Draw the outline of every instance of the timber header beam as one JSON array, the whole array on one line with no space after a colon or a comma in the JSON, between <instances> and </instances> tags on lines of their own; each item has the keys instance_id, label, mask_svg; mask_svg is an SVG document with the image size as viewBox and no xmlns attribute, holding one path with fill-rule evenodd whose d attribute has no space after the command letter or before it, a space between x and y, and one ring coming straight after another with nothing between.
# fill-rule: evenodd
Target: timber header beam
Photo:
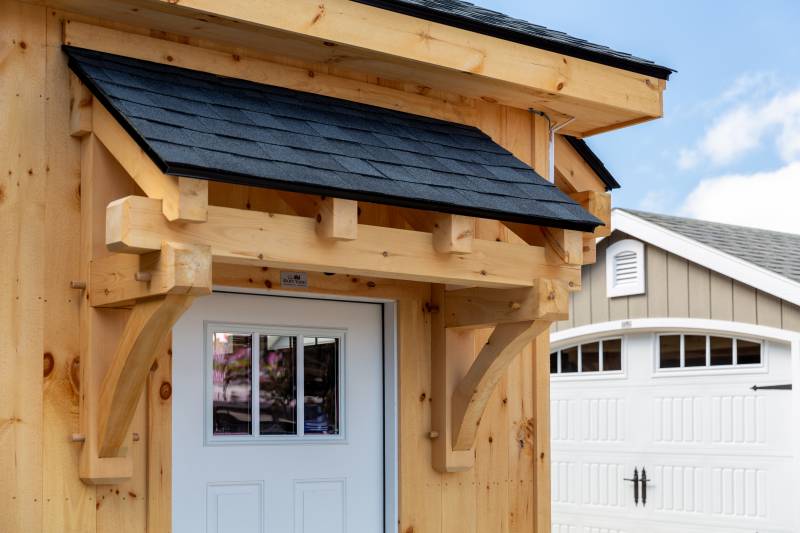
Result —
<instances>
[{"instance_id":1,"label":"timber header beam","mask_svg":"<svg viewBox=\"0 0 800 533\"><path fill-rule=\"evenodd\" d=\"M106 230L106 244L111 251L129 253L146 253L160 250L164 241L210 246L215 263L241 264L380 277L415 281L498 288L531 287L538 278L555 279L573 287L580 286L580 265L550 265L543 248L517 244L474 239L471 254L438 253L434 248L432 235L428 233L358 224L356 240L333 240L319 237L316 219L212 206L208 207L208 221L203 224L170 223L162 214L161 201L144 197L130 196L113 202L107 207Z\"/></svg>"}]
</instances>

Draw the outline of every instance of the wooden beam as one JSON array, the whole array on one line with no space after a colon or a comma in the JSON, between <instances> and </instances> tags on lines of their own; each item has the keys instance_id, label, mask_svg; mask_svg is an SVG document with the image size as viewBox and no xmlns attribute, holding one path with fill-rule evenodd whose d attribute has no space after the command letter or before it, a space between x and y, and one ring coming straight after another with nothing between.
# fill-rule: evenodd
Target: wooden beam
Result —
<instances>
[{"instance_id":1,"label":"wooden beam","mask_svg":"<svg viewBox=\"0 0 800 533\"><path fill-rule=\"evenodd\" d=\"M553 264L559 264L578 265L582 264L582 252L583 248L582 237L582 232L556 228L542 228L542 234L544 238L546 254L549 261Z\"/></svg>"},{"instance_id":2,"label":"wooden beam","mask_svg":"<svg viewBox=\"0 0 800 533\"><path fill-rule=\"evenodd\" d=\"M412 64L423 75L427 70L446 71L453 84L470 77L516 87L555 106L562 100L567 107L578 105L601 109L607 112L622 111L638 116L661 117L663 80L572 57L345 0L327 0L323 5L317 0L295 0L289 10L281 0L267 0L254 4L249 0L230 0L224 3L213 0L181 0L176 8L174 0L148 0L145 4L161 4L161 8L198 18L212 17L218 23L259 30L264 33L277 30L285 33L287 39L311 39L344 47L345 52L363 50L376 60L401 65ZM365 25L371 29L363 32Z\"/></svg>"},{"instance_id":3,"label":"wooden beam","mask_svg":"<svg viewBox=\"0 0 800 533\"><path fill-rule=\"evenodd\" d=\"M588 233L584 233L582 241L583 243L583 259L582 264L585 265L593 264L597 261L596 243L596 239L594 235Z\"/></svg>"},{"instance_id":4,"label":"wooden beam","mask_svg":"<svg viewBox=\"0 0 800 533\"><path fill-rule=\"evenodd\" d=\"M438 253L466 254L472 252L472 246L475 234L475 218L449 214L438 214L435 218L433 232L433 242L434 248Z\"/></svg>"},{"instance_id":5,"label":"wooden beam","mask_svg":"<svg viewBox=\"0 0 800 533\"><path fill-rule=\"evenodd\" d=\"M71 20L65 26L64 42L67 44L158 63L164 63L185 68L333 97L459 123L475 124L477 117L476 108L466 99L456 103L444 99L330 74L318 65L302 66L295 64L289 65L244 54L237 50L236 54L144 35L130 33ZM94 11L100 6L93 6Z\"/></svg>"},{"instance_id":6,"label":"wooden beam","mask_svg":"<svg viewBox=\"0 0 800 533\"><path fill-rule=\"evenodd\" d=\"M212 285L212 264L210 248L200 245L165 242L160 251L146 254L113 254L92 261L89 294L90 305L97 307L115 307L128 306L141 299L168 294L178 294L198 296L210 294ZM136 279L138 274L147 274L148 279L140 281Z\"/></svg>"},{"instance_id":7,"label":"wooden beam","mask_svg":"<svg viewBox=\"0 0 800 533\"><path fill-rule=\"evenodd\" d=\"M85 85L78 79L76 75L71 73L70 76L70 114L69 131L71 136L76 137L82 137L90 133L92 129L92 106L93 98L91 93Z\"/></svg>"},{"instance_id":8,"label":"wooden beam","mask_svg":"<svg viewBox=\"0 0 800 533\"><path fill-rule=\"evenodd\" d=\"M452 406L452 446L454 451L470 451L474 446L480 421L492 392L506 371L510 363L517 357L524 347L543 331L550 327L551 322L546 320L498 324L494 331L465 376L460 382L453 395Z\"/></svg>"},{"instance_id":9,"label":"wooden beam","mask_svg":"<svg viewBox=\"0 0 800 533\"><path fill-rule=\"evenodd\" d=\"M533 408L534 412L533 425L534 489L534 502L535 531L549 533L551 529L551 471L550 396L550 345L549 328L542 331L535 339L533 344L534 390Z\"/></svg>"},{"instance_id":10,"label":"wooden beam","mask_svg":"<svg viewBox=\"0 0 800 533\"><path fill-rule=\"evenodd\" d=\"M124 444L138 403L145 386L148 374L156 358L163 350L173 325L193 301L194 296L182 294L171 294L155 299L137 303L128 319L111 364L103 381L99 398L98 413L98 454L102 458L125 455Z\"/></svg>"},{"instance_id":11,"label":"wooden beam","mask_svg":"<svg viewBox=\"0 0 800 533\"><path fill-rule=\"evenodd\" d=\"M541 320L558 321L568 318L568 289L563 282L538 279L531 288L503 289L470 288L447 291L444 297L444 306L445 328L481 328L503 323Z\"/></svg>"},{"instance_id":12,"label":"wooden beam","mask_svg":"<svg viewBox=\"0 0 800 533\"><path fill-rule=\"evenodd\" d=\"M555 158L556 183L564 192L569 193L579 191L588 191L605 192L605 185L587 163L561 135L555 135Z\"/></svg>"},{"instance_id":13,"label":"wooden beam","mask_svg":"<svg viewBox=\"0 0 800 533\"><path fill-rule=\"evenodd\" d=\"M193 222L203 222L207 219L208 199L208 181L193 178L169 176L163 173L146 153L136 143L103 105L94 99L92 109L92 131L118 162L148 197L163 200L162 208L164 216L170 221Z\"/></svg>"},{"instance_id":14,"label":"wooden beam","mask_svg":"<svg viewBox=\"0 0 800 533\"><path fill-rule=\"evenodd\" d=\"M356 240L358 231L358 201L329 197L325 197L321 199L316 217L317 224L316 229L318 235L325 239L338 240L343 241Z\"/></svg>"},{"instance_id":15,"label":"wooden beam","mask_svg":"<svg viewBox=\"0 0 800 533\"><path fill-rule=\"evenodd\" d=\"M113 202L108 206L106 221L106 243L111 252L144 253L160 250L162 241L203 244L210 246L215 263L246 264L301 270L341 273L428 282L503 288L532 286L536 278L558 279L572 286L580 286L580 267L571 265L548 265L543 248L477 239L473 243L473 253L465 255L439 254L433 249L432 234L392 228L359 225L357 240L328 242L320 240L316 233L316 221L311 218L209 206L207 224L171 224L161 214L161 201L153 199L131 196Z\"/></svg>"},{"instance_id":16,"label":"wooden beam","mask_svg":"<svg viewBox=\"0 0 800 533\"><path fill-rule=\"evenodd\" d=\"M610 235L611 231L611 195L606 192L602 192L588 190L577 192L569 193L570 197L577 202L587 211L602 221L605 224L596 228L594 232L594 237L604 237Z\"/></svg>"}]
</instances>

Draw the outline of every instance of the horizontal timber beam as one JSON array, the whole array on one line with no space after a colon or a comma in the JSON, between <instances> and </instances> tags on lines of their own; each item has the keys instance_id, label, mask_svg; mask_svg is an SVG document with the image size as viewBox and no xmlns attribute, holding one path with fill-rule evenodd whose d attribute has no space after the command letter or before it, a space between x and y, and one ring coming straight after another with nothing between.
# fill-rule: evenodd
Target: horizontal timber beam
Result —
<instances>
[{"instance_id":1,"label":"horizontal timber beam","mask_svg":"<svg viewBox=\"0 0 800 533\"><path fill-rule=\"evenodd\" d=\"M213 0L145 0L142 5L153 5L195 18L211 17L221 25L234 23L240 27L264 31L272 30L287 33L287 39L312 39L348 48L340 53L345 55L363 50L377 63L382 59L388 63L413 65L423 76L425 70L445 70L456 84L462 78L473 77L517 87L554 104L562 100L567 104L595 107L610 112L619 111L621 119L625 113L638 117L659 117L662 113L661 93L665 85L663 80L540 49L346 0L294 0L289 10L281 0L263 0L257 3L247 0L231 0L224 2Z\"/></svg>"},{"instance_id":2,"label":"horizontal timber beam","mask_svg":"<svg viewBox=\"0 0 800 533\"><path fill-rule=\"evenodd\" d=\"M163 200L162 208L164 216L170 221L193 222L203 222L207 219L208 199L208 181L199 179L165 175L101 103L94 99L92 106L92 131L111 154L148 197Z\"/></svg>"},{"instance_id":3,"label":"horizontal timber beam","mask_svg":"<svg viewBox=\"0 0 800 533\"><path fill-rule=\"evenodd\" d=\"M143 254L114 254L91 261L91 277L89 287L89 303L95 307L117 307L130 305L141 299L168 294L178 294L198 296L210 294L212 285L212 263L210 249L201 245L165 242L160 251Z\"/></svg>"},{"instance_id":4,"label":"horizontal timber beam","mask_svg":"<svg viewBox=\"0 0 800 533\"><path fill-rule=\"evenodd\" d=\"M358 224L358 239L346 241L336 241L320 238L316 232L316 219L214 206L208 207L208 221L203 224L178 224L167 221L161 214L161 202L154 199L130 196L113 202L107 207L106 228L106 244L111 251L130 253L145 253L160 250L162 241L209 245L215 263L244 264L302 270L341 273L415 281L501 288L532 286L537 278L557 279L572 287L580 286L580 267L571 265L554 266L548 263L543 248L524 245L474 239L471 254L442 254L434 251L432 234L399 229Z\"/></svg>"},{"instance_id":5,"label":"horizontal timber beam","mask_svg":"<svg viewBox=\"0 0 800 533\"><path fill-rule=\"evenodd\" d=\"M568 289L563 282L540 279L535 281L534 286L529 288L505 289L470 288L447 291L444 294L444 306L445 328L483 328L502 323L540 320L559 321L568 318Z\"/></svg>"}]
</instances>

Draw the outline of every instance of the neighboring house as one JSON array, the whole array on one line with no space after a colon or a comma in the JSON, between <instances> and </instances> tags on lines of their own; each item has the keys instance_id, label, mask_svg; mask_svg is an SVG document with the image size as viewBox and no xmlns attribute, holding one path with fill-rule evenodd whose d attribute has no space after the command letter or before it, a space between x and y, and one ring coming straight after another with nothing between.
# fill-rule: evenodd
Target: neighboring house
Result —
<instances>
[{"instance_id":1,"label":"neighboring house","mask_svg":"<svg viewBox=\"0 0 800 533\"><path fill-rule=\"evenodd\" d=\"M613 233L597 245L597 263L584 267L582 292L572 294L570 319L557 323L552 334L551 372L552 487L555 533L586 531L744 533L798 531L800 436L796 433L800 368L800 235L796 235L616 208L612 214Z\"/></svg>"},{"instance_id":2,"label":"neighboring house","mask_svg":"<svg viewBox=\"0 0 800 533\"><path fill-rule=\"evenodd\" d=\"M0 533L144 533L550 533L549 329L568 316L569 294L581 288L581 267L594 261L596 237L609 234L611 182L578 139L660 118L670 68L456 0L0 0Z\"/></svg>"}]
</instances>

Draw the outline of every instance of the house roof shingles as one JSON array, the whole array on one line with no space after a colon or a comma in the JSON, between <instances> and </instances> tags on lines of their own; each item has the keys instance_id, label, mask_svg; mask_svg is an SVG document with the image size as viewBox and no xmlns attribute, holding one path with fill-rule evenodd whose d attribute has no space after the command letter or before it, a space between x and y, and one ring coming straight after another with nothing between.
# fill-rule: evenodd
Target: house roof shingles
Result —
<instances>
[{"instance_id":1,"label":"house roof shingles","mask_svg":"<svg viewBox=\"0 0 800 533\"><path fill-rule=\"evenodd\" d=\"M71 68L166 174L331 196L480 217L589 231L601 223L566 195L476 128L333 98L65 46Z\"/></svg>"},{"instance_id":2,"label":"house roof shingles","mask_svg":"<svg viewBox=\"0 0 800 533\"><path fill-rule=\"evenodd\" d=\"M560 32L460 0L353 0L357 2L431 21L570 56L666 80L675 70L642 58Z\"/></svg>"},{"instance_id":3,"label":"house roof shingles","mask_svg":"<svg viewBox=\"0 0 800 533\"><path fill-rule=\"evenodd\" d=\"M800 235L679 217L651 213L627 209L622 210L634 216L742 260L796 282L800 283Z\"/></svg>"}]
</instances>

